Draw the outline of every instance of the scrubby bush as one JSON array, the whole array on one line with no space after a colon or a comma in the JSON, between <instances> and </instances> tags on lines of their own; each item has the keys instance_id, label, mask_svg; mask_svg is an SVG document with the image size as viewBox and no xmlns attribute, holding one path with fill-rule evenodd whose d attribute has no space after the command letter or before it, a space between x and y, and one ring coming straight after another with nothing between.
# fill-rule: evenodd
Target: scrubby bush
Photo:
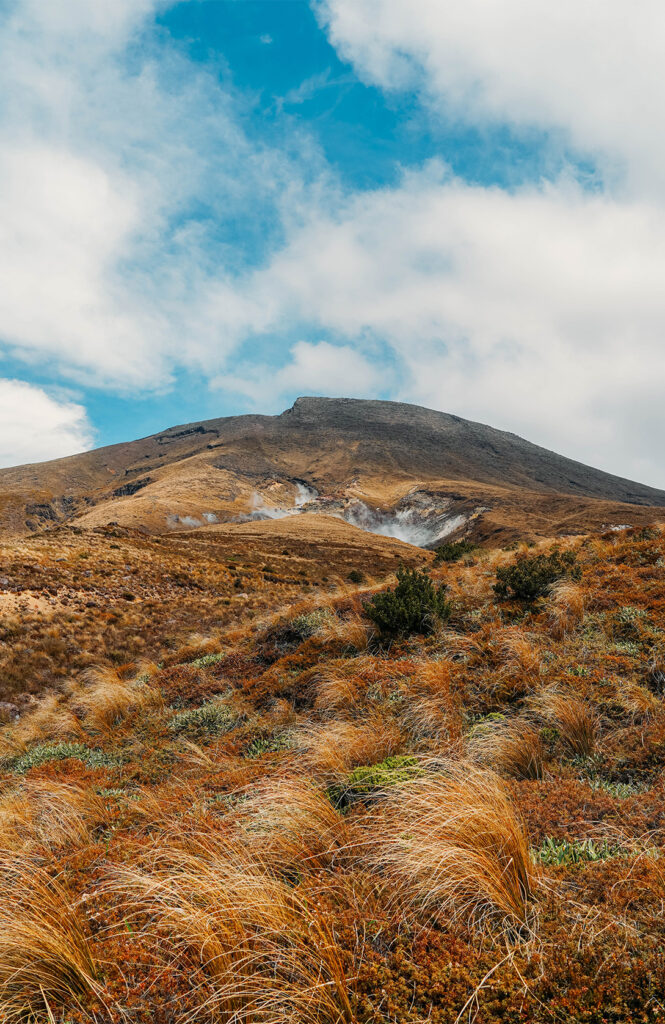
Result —
<instances>
[{"instance_id":1,"label":"scrubby bush","mask_svg":"<svg viewBox=\"0 0 665 1024\"><path fill-rule=\"evenodd\" d=\"M497 569L494 591L501 598L511 596L528 601L534 601L548 593L553 583L564 578L578 580L581 574L575 553L571 551L562 552L555 547L550 554L539 554L532 557L522 556L512 564Z\"/></svg>"},{"instance_id":2,"label":"scrubby bush","mask_svg":"<svg viewBox=\"0 0 665 1024\"><path fill-rule=\"evenodd\" d=\"M364 576L362 572L356 569L352 569L349 573L347 578L351 582L355 584L360 584L364 581Z\"/></svg>"},{"instance_id":3,"label":"scrubby bush","mask_svg":"<svg viewBox=\"0 0 665 1024\"><path fill-rule=\"evenodd\" d=\"M435 586L427 572L403 567L397 570L397 587L386 592L377 594L366 603L365 609L368 616L378 628L381 636L389 638L417 633L426 635L432 632L437 624L448 619L452 610L452 606L445 596L446 586Z\"/></svg>"},{"instance_id":4,"label":"scrubby bush","mask_svg":"<svg viewBox=\"0 0 665 1024\"><path fill-rule=\"evenodd\" d=\"M314 635L321 626L330 618L331 614L328 609L316 609L309 613L300 615L294 618L290 624L291 631L303 640L307 639Z\"/></svg>"},{"instance_id":5,"label":"scrubby bush","mask_svg":"<svg viewBox=\"0 0 665 1024\"><path fill-rule=\"evenodd\" d=\"M236 717L232 710L219 698L215 698L197 707L188 709L175 714L168 723L169 731L177 735L184 735L196 738L223 735L236 725Z\"/></svg>"},{"instance_id":6,"label":"scrubby bush","mask_svg":"<svg viewBox=\"0 0 665 1024\"><path fill-rule=\"evenodd\" d=\"M34 767L39 767L52 761L66 760L71 758L79 760L91 767L110 767L118 763L116 758L98 749L88 747L82 743L70 742L61 742L57 743L44 743L36 745L23 753L4 762L8 769L19 774L24 774Z\"/></svg>"},{"instance_id":7,"label":"scrubby bush","mask_svg":"<svg viewBox=\"0 0 665 1024\"><path fill-rule=\"evenodd\" d=\"M458 561L465 555L475 550L476 545L467 540L452 542L447 542L439 546L435 550L434 566L444 563L450 563Z\"/></svg>"}]
</instances>

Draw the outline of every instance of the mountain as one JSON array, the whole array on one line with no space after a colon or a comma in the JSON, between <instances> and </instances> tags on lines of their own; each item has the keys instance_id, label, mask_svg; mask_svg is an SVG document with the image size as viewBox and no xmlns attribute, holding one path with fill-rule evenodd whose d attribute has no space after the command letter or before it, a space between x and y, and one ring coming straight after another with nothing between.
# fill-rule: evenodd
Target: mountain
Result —
<instances>
[{"instance_id":1,"label":"mountain","mask_svg":"<svg viewBox=\"0 0 665 1024\"><path fill-rule=\"evenodd\" d=\"M282 518L303 511L333 514L361 527L426 546L446 535L469 533L482 540L523 536L549 536L612 525L637 524L661 517L665 492L593 469L528 442L518 436L448 414L402 403L347 399L299 398L291 408L277 416L249 415L221 418L174 427L149 437L45 463L0 470L0 530L8 535L34 532L65 521L90 529L112 522L157 534L199 528L208 531L228 530L233 521Z\"/></svg>"}]
</instances>

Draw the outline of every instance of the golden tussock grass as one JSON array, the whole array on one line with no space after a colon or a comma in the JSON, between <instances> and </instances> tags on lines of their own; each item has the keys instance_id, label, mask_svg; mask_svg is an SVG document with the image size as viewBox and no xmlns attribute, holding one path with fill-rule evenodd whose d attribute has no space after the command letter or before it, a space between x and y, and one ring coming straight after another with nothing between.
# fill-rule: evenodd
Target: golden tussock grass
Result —
<instances>
[{"instance_id":1,"label":"golden tussock grass","mask_svg":"<svg viewBox=\"0 0 665 1024\"><path fill-rule=\"evenodd\" d=\"M38 701L16 722L4 727L0 733L0 758L12 757L22 752L33 743L46 739L51 740L62 740L83 735L81 724L73 712L66 697L58 694L47 694Z\"/></svg>"},{"instance_id":2,"label":"golden tussock grass","mask_svg":"<svg viewBox=\"0 0 665 1024\"><path fill-rule=\"evenodd\" d=\"M564 744L573 756L587 757L592 755L596 749L599 737L599 722L597 714L587 702L571 693L556 687L551 687L533 696L529 701L529 706L545 723L557 729Z\"/></svg>"},{"instance_id":3,"label":"golden tussock grass","mask_svg":"<svg viewBox=\"0 0 665 1024\"><path fill-rule=\"evenodd\" d=\"M659 715L662 711L662 702L649 690L637 683L629 680L623 680L616 686L616 701L629 717L634 721L646 721Z\"/></svg>"},{"instance_id":4,"label":"golden tussock grass","mask_svg":"<svg viewBox=\"0 0 665 1024\"><path fill-rule=\"evenodd\" d=\"M302 760L304 767L322 781L329 783L339 780L356 766L376 764L389 756L400 752L404 741L400 728L394 720L375 713L370 713L361 725L341 720L303 728L293 734L296 746L302 750Z\"/></svg>"},{"instance_id":5,"label":"golden tussock grass","mask_svg":"<svg viewBox=\"0 0 665 1024\"><path fill-rule=\"evenodd\" d=\"M0 1019L7 1021L32 1019L32 1015L45 1017L50 1010L50 1004L65 1003L70 1006L99 990L95 979L97 970L86 934L85 924L75 903L57 879L51 878L45 870L20 857L5 856L0 858Z\"/></svg>"},{"instance_id":6,"label":"golden tussock grass","mask_svg":"<svg viewBox=\"0 0 665 1024\"><path fill-rule=\"evenodd\" d=\"M362 652L366 650L373 636L373 631L369 628L369 624L358 613L354 613L344 619L334 612L323 619L316 632L317 640L325 645L348 651Z\"/></svg>"},{"instance_id":7,"label":"golden tussock grass","mask_svg":"<svg viewBox=\"0 0 665 1024\"><path fill-rule=\"evenodd\" d=\"M457 762L439 765L439 771L396 788L386 796L384 809L367 817L367 860L384 876L386 888L393 893L402 912L434 916L444 922L458 921L482 927L494 921L509 931L528 932L531 904L537 881L524 828L499 777L470 763Z\"/></svg>"},{"instance_id":8,"label":"golden tussock grass","mask_svg":"<svg viewBox=\"0 0 665 1024\"><path fill-rule=\"evenodd\" d=\"M257 784L248 789L231 818L241 840L246 843L251 856L258 855L261 861L280 874L288 874L305 869L316 870L332 866L341 857L349 842L348 823L331 802L325 791L302 778L287 778Z\"/></svg>"},{"instance_id":9,"label":"golden tussock grass","mask_svg":"<svg viewBox=\"0 0 665 1024\"><path fill-rule=\"evenodd\" d=\"M84 671L82 679L84 685L73 694L73 706L88 730L101 733L107 733L129 715L150 705L158 707L161 703L161 696L157 690L141 679L123 683L115 671L109 668L95 668Z\"/></svg>"},{"instance_id":10,"label":"golden tussock grass","mask_svg":"<svg viewBox=\"0 0 665 1024\"><path fill-rule=\"evenodd\" d=\"M507 670L520 672L530 677L538 674L541 662L540 654L535 644L536 638L518 627L511 626L495 631L492 637L491 646L495 660Z\"/></svg>"},{"instance_id":11,"label":"golden tussock grass","mask_svg":"<svg viewBox=\"0 0 665 1024\"><path fill-rule=\"evenodd\" d=\"M223 648L219 637L204 636L198 633L191 633L184 643L180 644L176 649L163 658L163 664L167 666L189 662L209 654L219 653Z\"/></svg>"},{"instance_id":12,"label":"golden tussock grass","mask_svg":"<svg viewBox=\"0 0 665 1024\"><path fill-rule=\"evenodd\" d=\"M106 821L108 816L104 801L91 790L75 784L59 782L26 779L4 792L0 798L0 848L6 852L29 851L36 846L52 850L64 847L77 848L89 841L92 829Z\"/></svg>"},{"instance_id":13,"label":"golden tussock grass","mask_svg":"<svg viewBox=\"0 0 665 1024\"><path fill-rule=\"evenodd\" d=\"M161 846L155 853L149 870L118 868L114 885L126 915L143 921L150 935L159 935L159 951L167 962L177 959L180 964L190 963L191 981L198 982L206 1018L269 1024L338 1024L354 1020L343 958L327 921L316 905L255 861L230 847L221 853L217 842L207 851L205 835L201 835L197 854Z\"/></svg>"},{"instance_id":14,"label":"golden tussock grass","mask_svg":"<svg viewBox=\"0 0 665 1024\"><path fill-rule=\"evenodd\" d=\"M375 669L375 662L370 656L362 655L352 660L338 659L327 665L322 663L313 681L315 690L314 709L319 715L327 717L348 716L353 717L359 713L367 696L368 685L363 675Z\"/></svg>"},{"instance_id":15,"label":"golden tussock grass","mask_svg":"<svg viewBox=\"0 0 665 1024\"><path fill-rule=\"evenodd\" d=\"M545 748L539 731L534 725L523 719L517 719L512 721L489 724L479 729L470 739L468 749L471 759L496 771L502 775L517 779L542 779L544 775Z\"/></svg>"},{"instance_id":16,"label":"golden tussock grass","mask_svg":"<svg viewBox=\"0 0 665 1024\"><path fill-rule=\"evenodd\" d=\"M548 615L550 632L558 639L562 639L565 635L577 626L583 619L588 596L587 592L578 584L566 580L562 580L552 586L549 594L548 605Z\"/></svg>"},{"instance_id":17,"label":"golden tussock grass","mask_svg":"<svg viewBox=\"0 0 665 1024\"><path fill-rule=\"evenodd\" d=\"M409 678L408 685L403 692L400 707L400 719L407 734L415 741L431 739L439 743L448 743L459 740L462 734L462 719L459 699L451 692L450 669L445 662L432 662L419 665L414 675Z\"/></svg>"}]
</instances>

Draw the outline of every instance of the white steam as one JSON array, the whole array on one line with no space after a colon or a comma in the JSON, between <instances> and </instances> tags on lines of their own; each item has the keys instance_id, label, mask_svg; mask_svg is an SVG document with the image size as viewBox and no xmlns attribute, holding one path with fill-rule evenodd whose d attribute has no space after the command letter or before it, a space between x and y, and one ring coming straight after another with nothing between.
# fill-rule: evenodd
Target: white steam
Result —
<instances>
[{"instance_id":1,"label":"white steam","mask_svg":"<svg viewBox=\"0 0 665 1024\"><path fill-rule=\"evenodd\" d=\"M424 517L420 507L407 507L391 511L370 508L366 503L356 500L344 510L343 516L346 521L368 532L400 540L415 546L424 547L443 539L465 524L467 518L462 515L454 515L447 517L435 516L431 518Z\"/></svg>"}]
</instances>

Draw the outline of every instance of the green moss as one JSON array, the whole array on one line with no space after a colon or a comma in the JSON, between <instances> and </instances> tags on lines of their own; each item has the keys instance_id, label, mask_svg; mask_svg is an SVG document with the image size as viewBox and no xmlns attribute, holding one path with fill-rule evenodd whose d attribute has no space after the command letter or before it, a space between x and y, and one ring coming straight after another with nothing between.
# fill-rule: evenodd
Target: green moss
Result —
<instances>
[{"instance_id":1,"label":"green moss","mask_svg":"<svg viewBox=\"0 0 665 1024\"><path fill-rule=\"evenodd\" d=\"M190 663L193 667L202 668L215 664L221 661L225 656L223 652L213 653L207 654L196 659Z\"/></svg>"},{"instance_id":2,"label":"green moss","mask_svg":"<svg viewBox=\"0 0 665 1024\"><path fill-rule=\"evenodd\" d=\"M372 794L400 783L409 781L423 772L418 767L418 760L415 756L398 755L388 757L377 764L359 766L353 769L345 782L329 787L328 796L335 805L339 806L349 803L352 799Z\"/></svg>"}]
</instances>

